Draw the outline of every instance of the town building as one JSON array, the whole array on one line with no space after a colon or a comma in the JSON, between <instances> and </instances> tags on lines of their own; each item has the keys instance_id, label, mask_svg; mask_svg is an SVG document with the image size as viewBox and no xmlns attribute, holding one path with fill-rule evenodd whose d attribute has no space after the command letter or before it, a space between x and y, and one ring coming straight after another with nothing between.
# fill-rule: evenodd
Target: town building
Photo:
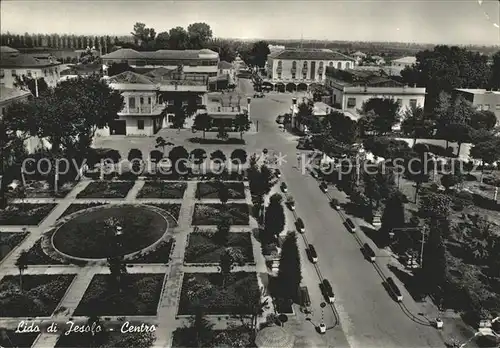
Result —
<instances>
[{"instance_id":1,"label":"town building","mask_svg":"<svg viewBox=\"0 0 500 348\"><path fill-rule=\"evenodd\" d=\"M352 70L341 70L328 67L326 73L326 78L325 85L331 89L331 104L334 108L349 112L349 114L355 117L359 117L357 110L362 108L363 103L372 98L393 98L399 102L401 115L408 108L415 106L419 106L423 107L425 103L426 88L410 87L393 80L388 77L368 71Z\"/></svg>"},{"instance_id":2,"label":"town building","mask_svg":"<svg viewBox=\"0 0 500 348\"><path fill-rule=\"evenodd\" d=\"M263 81L263 85L268 84L274 89L280 91L285 91L306 90L311 83L323 83L325 79L326 67L334 67L340 69L351 69L355 64L354 58L349 57L338 52L326 49L322 50L308 49L286 49L268 56L267 67L267 79Z\"/></svg>"},{"instance_id":3,"label":"town building","mask_svg":"<svg viewBox=\"0 0 500 348\"><path fill-rule=\"evenodd\" d=\"M212 119L214 129L220 125L224 125L226 127L232 127L233 121L238 114L247 114L250 120L250 109L251 97L245 97L236 93L226 93L224 94L208 94L206 111L200 111L200 113L206 112Z\"/></svg>"},{"instance_id":4,"label":"town building","mask_svg":"<svg viewBox=\"0 0 500 348\"><path fill-rule=\"evenodd\" d=\"M390 74L393 75L400 75L401 71L405 69L406 67L410 67L415 64L416 64L416 57L412 56L408 56L393 60L390 63Z\"/></svg>"},{"instance_id":5,"label":"town building","mask_svg":"<svg viewBox=\"0 0 500 348\"><path fill-rule=\"evenodd\" d=\"M168 50L146 51L137 51L132 49L124 48L105 55L101 56L103 67L106 70L112 63L121 63L125 62L133 68L157 68L162 67L170 69L175 69L182 65L183 72L191 74L197 74L209 77L216 77L218 74L219 54L209 49L193 50Z\"/></svg>"},{"instance_id":6,"label":"town building","mask_svg":"<svg viewBox=\"0 0 500 348\"><path fill-rule=\"evenodd\" d=\"M60 72L60 81L64 81L70 79L74 79L80 77L85 77L95 75L101 75L102 65L99 63L91 63L89 64L83 64L67 65L65 69Z\"/></svg>"},{"instance_id":7,"label":"town building","mask_svg":"<svg viewBox=\"0 0 500 348\"><path fill-rule=\"evenodd\" d=\"M453 95L455 97L459 95L463 96L465 99L470 101L479 110L488 110L492 112L496 115L498 121L500 118L500 91L495 91L483 89L455 89Z\"/></svg>"},{"instance_id":8,"label":"town building","mask_svg":"<svg viewBox=\"0 0 500 348\"><path fill-rule=\"evenodd\" d=\"M188 104L195 105L198 111L206 108L208 77L197 74L186 74L180 69L169 69L161 67L154 69L142 69L142 74L135 72L127 71L111 77L106 78L111 88L120 91L124 98L124 106L117 119L108 127L98 130L97 136L120 135L133 135L152 136L162 128L166 128L171 125L175 110ZM192 118L189 117L187 126L191 128Z\"/></svg>"},{"instance_id":9,"label":"town building","mask_svg":"<svg viewBox=\"0 0 500 348\"><path fill-rule=\"evenodd\" d=\"M223 89L227 89L227 88L236 84L236 75L235 70L233 64L229 63L225 61L220 61L218 65L218 75L215 77L209 77L209 91L215 91Z\"/></svg>"},{"instance_id":10,"label":"town building","mask_svg":"<svg viewBox=\"0 0 500 348\"><path fill-rule=\"evenodd\" d=\"M352 56L358 64L362 62L363 60L367 58L367 54L364 53L360 51L357 51L353 53Z\"/></svg>"},{"instance_id":11,"label":"town building","mask_svg":"<svg viewBox=\"0 0 500 348\"><path fill-rule=\"evenodd\" d=\"M48 54L38 58L29 54L24 54L7 46L2 46L0 54L0 83L6 87L13 88L17 77L43 78L49 87L55 87L60 77L61 63Z\"/></svg>"}]
</instances>

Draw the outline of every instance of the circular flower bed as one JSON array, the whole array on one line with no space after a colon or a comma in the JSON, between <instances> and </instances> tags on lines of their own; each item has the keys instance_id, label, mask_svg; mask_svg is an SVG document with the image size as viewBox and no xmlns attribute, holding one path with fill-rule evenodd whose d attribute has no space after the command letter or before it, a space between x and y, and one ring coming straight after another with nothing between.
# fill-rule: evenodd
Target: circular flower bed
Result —
<instances>
[{"instance_id":1,"label":"circular flower bed","mask_svg":"<svg viewBox=\"0 0 500 348\"><path fill-rule=\"evenodd\" d=\"M119 205L121 206L107 206L94 208L90 211L82 213L60 226L52 237L54 248L60 252L71 257L90 259L102 259L119 255L127 255L141 250L160 240L167 230L168 222L162 215L150 208L143 206ZM116 236L117 226L123 227L121 236Z\"/></svg>"}]
</instances>

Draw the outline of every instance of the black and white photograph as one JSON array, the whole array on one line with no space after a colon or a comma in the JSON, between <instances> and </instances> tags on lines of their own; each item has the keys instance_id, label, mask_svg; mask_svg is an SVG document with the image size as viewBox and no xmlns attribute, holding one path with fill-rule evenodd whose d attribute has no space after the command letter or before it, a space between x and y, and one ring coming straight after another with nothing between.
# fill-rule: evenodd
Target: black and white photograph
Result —
<instances>
[{"instance_id":1,"label":"black and white photograph","mask_svg":"<svg viewBox=\"0 0 500 348\"><path fill-rule=\"evenodd\" d=\"M500 0L3 0L0 4L0 348L474 348L500 348Z\"/></svg>"}]
</instances>

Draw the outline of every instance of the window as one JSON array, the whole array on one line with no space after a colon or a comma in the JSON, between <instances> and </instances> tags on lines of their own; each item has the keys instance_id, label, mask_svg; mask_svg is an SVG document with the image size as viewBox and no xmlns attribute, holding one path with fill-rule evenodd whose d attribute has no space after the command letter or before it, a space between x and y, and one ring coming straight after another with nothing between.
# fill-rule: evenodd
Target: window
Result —
<instances>
[{"instance_id":1,"label":"window","mask_svg":"<svg viewBox=\"0 0 500 348\"><path fill-rule=\"evenodd\" d=\"M27 75L28 77L32 77L32 73L31 70L27 70Z\"/></svg>"},{"instance_id":2,"label":"window","mask_svg":"<svg viewBox=\"0 0 500 348\"><path fill-rule=\"evenodd\" d=\"M342 69L342 65L341 62L338 62L337 65L337 69Z\"/></svg>"},{"instance_id":3,"label":"window","mask_svg":"<svg viewBox=\"0 0 500 348\"><path fill-rule=\"evenodd\" d=\"M345 65L345 68L348 69L350 68L350 64L348 61Z\"/></svg>"},{"instance_id":4,"label":"window","mask_svg":"<svg viewBox=\"0 0 500 348\"><path fill-rule=\"evenodd\" d=\"M329 67L333 67L334 65L334 63L333 62L329 62Z\"/></svg>"},{"instance_id":5,"label":"window","mask_svg":"<svg viewBox=\"0 0 500 348\"><path fill-rule=\"evenodd\" d=\"M282 78L282 76L281 72L278 72L277 74L277 78L280 79Z\"/></svg>"},{"instance_id":6,"label":"window","mask_svg":"<svg viewBox=\"0 0 500 348\"><path fill-rule=\"evenodd\" d=\"M137 123L137 128L140 130L144 130L144 120L138 120Z\"/></svg>"},{"instance_id":7,"label":"window","mask_svg":"<svg viewBox=\"0 0 500 348\"><path fill-rule=\"evenodd\" d=\"M292 72L291 77L292 75L292 79L296 79L296 73L294 72Z\"/></svg>"},{"instance_id":8,"label":"window","mask_svg":"<svg viewBox=\"0 0 500 348\"><path fill-rule=\"evenodd\" d=\"M354 108L356 105L356 98L348 98L347 105L348 108Z\"/></svg>"},{"instance_id":9,"label":"window","mask_svg":"<svg viewBox=\"0 0 500 348\"><path fill-rule=\"evenodd\" d=\"M292 64L292 70L296 70L297 66L297 62L295 61L293 61Z\"/></svg>"},{"instance_id":10,"label":"window","mask_svg":"<svg viewBox=\"0 0 500 348\"><path fill-rule=\"evenodd\" d=\"M490 105L488 104L484 104L483 109L484 111L485 109L485 111L490 109Z\"/></svg>"},{"instance_id":11,"label":"window","mask_svg":"<svg viewBox=\"0 0 500 348\"><path fill-rule=\"evenodd\" d=\"M281 60L277 62L277 67L278 69L282 69L282 61Z\"/></svg>"},{"instance_id":12,"label":"window","mask_svg":"<svg viewBox=\"0 0 500 348\"><path fill-rule=\"evenodd\" d=\"M397 102L401 107L402 103L402 99L398 98L397 101Z\"/></svg>"},{"instance_id":13,"label":"window","mask_svg":"<svg viewBox=\"0 0 500 348\"><path fill-rule=\"evenodd\" d=\"M174 100L167 100L167 105L171 105L170 106L174 105Z\"/></svg>"},{"instance_id":14,"label":"window","mask_svg":"<svg viewBox=\"0 0 500 348\"><path fill-rule=\"evenodd\" d=\"M129 100L129 108L135 108L135 103L136 105L135 101L136 103L135 97L129 97L128 102Z\"/></svg>"},{"instance_id":15,"label":"window","mask_svg":"<svg viewBox=\"0 0 500 348\"><path fill-rule=\"evenodd\" d=\"M0 69L0 78L3 78L5 75L4 69Z\"/></svg>"},{"instance_id":16,"label":"window","mask_svg":"<svg viewBox=\"0 0 500 348\"><path fill-rule=\"evenodd\" d=\"M500 110L500 104L496 104L496 110Z\"/></svg>"},{"instance_id":17,"label":"window","mask_svg":"<svg viewBox=\"0 0 500 348\"><path fill-rule=\"evenodd\" d=\"M144 103L144 98L142 97L140 97L140 105L143 105Z\"/></svg>"},{"instance_id":18,"label":"window","mask_svg":"<svg viewBox=\"0 0 500 348\"><path fill-rule=\"evenodd\" d=\"M152 104L152 98L150 97L148 97L147 102L148 104Z\"/></svg>"},{"instance_id":19,"label":"window","mask_svg":"<svg viewBox=\"0 0 500 348\"><path fill-rule=\"evenodd\" d=\"M410 99L409 104L411 109L412 108L416 108L417 106L417 100L415 99Z\"/></svg>"},{"instance_id":20,"label":"window","mask_svg":"<svg viewBox=\"0 0 500 348\"><path fill-rule=\"evenodd\" d=\"M17 71L15 70L11 70L11 76L13 77L17 76Z\"/></svg>"}]
</instances>

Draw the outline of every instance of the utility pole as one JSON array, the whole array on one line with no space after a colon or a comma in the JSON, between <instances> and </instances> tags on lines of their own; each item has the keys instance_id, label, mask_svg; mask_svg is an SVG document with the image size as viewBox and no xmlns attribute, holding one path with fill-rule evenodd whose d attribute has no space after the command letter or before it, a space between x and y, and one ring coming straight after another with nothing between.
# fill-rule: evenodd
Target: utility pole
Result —
<instances>
[{"instance_id":1,"label":"utility pole","mask_svg":"<svg viewBox=\"0 0 500 348\"><path fill-rule=\"evenodd\" d=\"M423 266L423 256L425 240L425 233L426 229L425 225L424 225L421 230L422 237L421 242L420 259L420 268L424 267Z\"/></svg>"}]
</instances>

